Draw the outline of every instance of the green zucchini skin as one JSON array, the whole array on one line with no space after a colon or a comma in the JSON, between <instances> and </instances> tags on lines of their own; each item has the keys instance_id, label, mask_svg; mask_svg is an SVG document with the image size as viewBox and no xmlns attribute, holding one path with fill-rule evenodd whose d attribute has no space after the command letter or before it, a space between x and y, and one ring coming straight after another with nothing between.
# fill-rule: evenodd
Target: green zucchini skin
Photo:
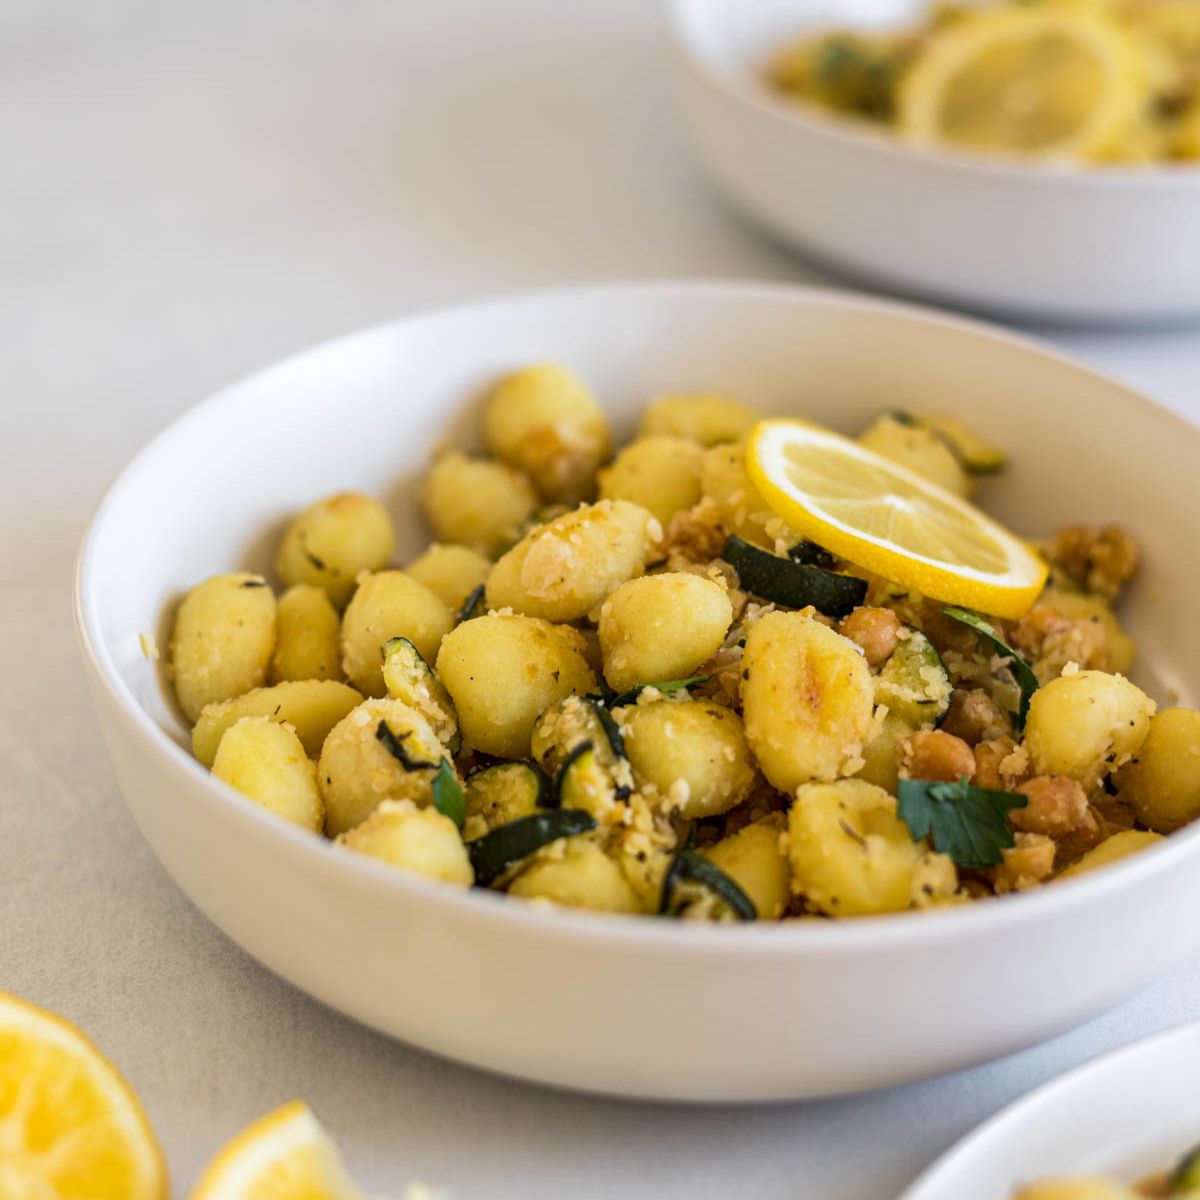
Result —
<instances>
[{"instance_id":1,"label":"green zucchini skin","mask_svg":"<svg viewBox=\"0 0 1200 1200\"><path fill-rule=\"evenodd\" d=\"M812 566L825 570L831 570L837 565L837 559L833 554L817 543L810 540L805 539L788 549L788 556L792 561L804 565Z\"/></svg>"},{"instance_id":2,"label":"green zucchini skin","mask_svg":"<svg viewBox=\"0 0 1200 1200\"><path fill-rule=\"evenodd\" d=\"M931 725L936 728L943 722L950 706L952 687L949 674L938 652L926 635L909 626L909 637L900 641L892 655L883 666L876 680L876 700L888 706L889 711L915 729ZM936 672L936 678L928 679L921 672L931 670Z\"/></svg>"},{"instance_id":3,"label":"green zucchini skin","mask_svg":"<svg viewBox=\"0 0 1200 1200\"><path fill-rule=\"evenodd\" d=\"M1200 1195L1200 1144L1187 1152L1176 1165L1170 1177L1171 1196L1186 1197Z\"/></svg>"},{"instance_id":4,"label":"green zucchini skin","mask_svg":"<svg viewBox=\"0 0 1200 1200\"><path fill-rule=\"evenodd\" d=\"M416 759L409 756L403 745L408 735L397 736L384 720L380 720L376 730L376 737L396 760L403 766L406 771L429 770L439 770L444 759L436 762Z\"/></svg>"},{"instance_id":5,"label":"green zucchini skin","mask_svg":"<svg viewBox=\"0 0 1200 1200\"><path fill-rule=\"evenodd\" d=\"M521 860L562 837L574 836L591 831L596 827L596 822L589 814L575 810L556 809L532 814L499 827L467 846L477 886L490 886Z\"/></svg>"},{"instance_id":6,"label":"green zucchini skin","mask_svg":"<svg viewBox=\"0 0 1200 1200\"><path fill-rule=\"evenodd\" d=\"M1024 728L1030 702L1040 683L1031 665L1005 641L993 624L972 611L953 606L945 606L942 611L945 615L975 631L988 643L999 656L1009 660L1009 669L1019 689L1019 704L1017 713L1013 714L1018 729Z\"/></svg>"},{"instance_id":7,"label":"green zucchini skin","mask_svg":"<svg viewBox=\"0 0 1200 1200\"><path fill-rule=\"evenodd\" d=\"M868 589L867 581L856 577L836 574L818 567L776 555L752 545L735 535L731 535L722 551L722 558L735 568L742 587L754 595L787 608L800 609L811 606L824 615L837 618L843 617L863 603Z\"/></svg>"},{"instance_id":8,"label":"green zucchini skin","mask_svg":"<svg viewBox=\"0 0 1200 1200\"><path fill-rule=\"evenodd\" d=\"M758 918L756 906L735 881L713 863L695 851L686 848L675 855L664 876L660 898L659 915L676 916L681 908L679 890L690 883L710 892L726 905L739 921L752 921Z\"/></svg>"},{"instance_id":9,"label":"green zucchini skin","mask_svg":"<svg viewBox=\"0 0 1200 1200\"><path fill-rule=\"evenodd\" d=\"M466 777L467 806L469 814L481 816L491 826L517 819L540 809L551 809L557 807L557 798L552 781L534 764L522 761L493 763L476 769Z\"/></svg>"},{"instance_id":10,"label":"green zucchini skin","mask_svg":"<svg viewBox=\"0 0 1200 1200\"><path fill-rule=\"evenodd\" d=\"M649 682L638 684L624 692L617 695L607 702L608 711L636 703L638 696L648 688L653 688L667 696L673 695L686 688L704 683L709 679L710 675L700 675L682 679L654 682Z\"/></svg>"},{"instance_id":11,"label":"green zucchini skin","mask_svg":"<svg viewBox=\"0 0 1200 1200\"><path fill-rule=\"evenodd\" d=\"M564 805L564 790L569 790L572 773L578 769L585 756L590 755L592 765L595 761L594 747L592 741L582 741L572 748L563 760L555 777L552 787L552 808L570 808L570 804Z\"/></svg>"},{"instance_id":12,"label":"green zucchini skin","mask_svg":"<svg viewBox=\"0 0 1200 1200\"><path fill-rule=\"evenodd\" d=\"M480 584L467 597L458 613L456 623L459 624L485 614L486 610L485 597L485 585Z\"/></svg>"},{"instance_id":13,"label":"green zucchini skin","mask_svg":"<svg viewBox=\"0 0 1200 1200\"><path fill-rule=\"evenodd\" d=\"M384 678L388 693L408 704L427 718L437 735L449 748L451 755L457 755L461 748L461 735L453 702L447 690L411 640L402 636L390 638L384 648Z\"/></svg>"}]
</instances>

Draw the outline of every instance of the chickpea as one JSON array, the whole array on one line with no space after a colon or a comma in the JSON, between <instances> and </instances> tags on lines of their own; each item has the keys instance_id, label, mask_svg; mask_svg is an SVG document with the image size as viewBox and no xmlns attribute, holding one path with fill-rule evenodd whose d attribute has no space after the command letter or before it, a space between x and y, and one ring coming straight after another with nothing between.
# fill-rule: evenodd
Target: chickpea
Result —
<instances>
[{"instance_id":1,"label":"chickpea","mask_svg":"<svg viewBox=\"0 0 1200 1200\"><path fill-rule=\"evenodd\" d=\"M914 779L955 781L965 776L970 779L975 773L976 761L970 746L964 740L939 730L921 730L912 734L902 748L902 772L905 777Z\"/></svg>"},{"instance_id":2,"label":"chickpea","mask_svg":"<svg viewBox=\"0 0 1200 1200\"><path fill-rule=\"evenodd\" d=\"M1011 733L1011 722L1007 713L983 691L978 689L956 689L952 695L950 707L940 728L944 731L962 740L974 748L984 741L1004 737Z\"/></svg>"},{"instance_id":3,"label":"chickpea","mask_svg":"<svg viewBox=\"0 0 1200 1200\"><path fill-rule=\"evenodd\" d=\"M1021 832L1015 835L1015 847L1003 851L1004 858L1002 863L992 871L993 886L997 894L1025 890L1035 886L1048 877L1053 871L1057 850L1054 840L1042 834Z\"/></svg>"},{"instance_id":4,"label":"chickpea","mask_svg":"<svg viewBox=\"0 0 1200 1200\"><path fill-rule=\"evenodd\" d=\"M1118 594L1122 587L1136 572L1140 563L1140 548L1132 536L1119 527L1110 525L1095 529L1076 525L1063 528L1046 547L1047 558L1087 591L1111 598Z\"/></svg>"},{"instance_id":5,"label":"chickpea","mask_svg":"<svg viewBox=\"0 0 1200 1200\"><path fill-rule=\"evenodd\" d=\"M1078 781L1062 775L1038 775L1020 784L1016 790L1029 799L1026 807L1009 810L1009 823L1013 829L1055 837L1071 832L1086 823L1091 815L1086 793Z\"/></svg>"},{"instance_id":6,"label":"chickpea","mask_svg":"<svg viewBox=\"0 0 1200 1200\"><path fill-rule=\"evenodd\" d=\"M854 642L862 649L870 667L875 671L883 665L895 650L898 643L901 623L896 615L890 609L868 606L860 606L843 618L837 628L840 633Z\"/></svg>"},{"instance_id":7,"label":"chickpea","mask_svg":"<svg viewBox=\"0 0 1200 1200\"><path fill-rule=\"evenodd\" d=\"M1011 737L1005 736L980 742L974 749L975 771L972 781L975 786L993 790L1013 790L1017 784L1028 777L1030 770L1027 752L1016 744Z\"/></svg>"}]
</instances>

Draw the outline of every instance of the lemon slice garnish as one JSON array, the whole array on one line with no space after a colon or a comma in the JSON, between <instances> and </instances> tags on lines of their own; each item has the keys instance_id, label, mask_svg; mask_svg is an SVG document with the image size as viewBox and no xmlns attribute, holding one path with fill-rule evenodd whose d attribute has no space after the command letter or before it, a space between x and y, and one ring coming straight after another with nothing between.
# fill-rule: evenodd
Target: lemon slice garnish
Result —
<instances>
[{"instance_id":1,"label":"lemon slice garnish","mask_svg":"<svg viewBox=\"0 0 1200 1200\"><path fill-rule=\"evenodd\" d=\"M933 35L903 80L898 91L898 125L913 140L985 150L1078 159L1101 158L1112 150L1136 118L1145 96L1145 68L1134 41L1099 10L1065 5L1035 9L1007 8L980 11Z\"/></svg>"},{"instance_id":2,"label":"lemon slice garnish","mask_svg":"<svg viewBox=\"0 0 1200 1200\"><path fill-rule=\"evenodd\" d=\"M117 1070L81 1032L61 1018L0 992L0 1197L24 1200L164 1200L169 1189L162 1152L138 1100Z\"/></svg>"},{"instance_id":3,"label":"lemon slice garnish","mask_svg":"<svg viewBox=\"0 0 1200 1200\"><path fill-rule=\"evenodd\" d=\"M347 1174L336 1145L304 1102L290 1103L255 1122L225 1145L208 1167L191 1195L191 1200L366 1200Z\"/></svg>"},{"instance_id":4,"label":"lemon slice garnish","mask_svg":"<svg viewBox=\"0 0 1200 1200\"><path fill-rule=\"evenodd\" d=\"M1048 567L1018 538L962 498L849 439L821 427L795 420L772 420L760 423L750 433L746 457L747 471L766 502L790 526L856 566L903 585L930 598L1006 618L1019 618L1032 607L1044 584Z\"/></svg>"}]
</instances>

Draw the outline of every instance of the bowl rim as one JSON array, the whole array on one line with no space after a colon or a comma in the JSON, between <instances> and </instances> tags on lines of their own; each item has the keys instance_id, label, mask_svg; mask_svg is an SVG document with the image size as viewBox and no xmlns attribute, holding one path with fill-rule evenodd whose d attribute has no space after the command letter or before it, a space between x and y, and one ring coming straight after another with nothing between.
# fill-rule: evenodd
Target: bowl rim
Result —
<instances>
[{"instance_id":1,"label":"bowl rim","mask_svg":"<svg viewBox=\"0 0 1200 1200\"><path fill-rule=\"evenodd\" d=\"M1113 1049L1104 1051L1050 1078L1014 1099L954 1142L915 1178L898 1200L923 1200L926 1191L943 1172L953 1170L962 1158L971 1156L980 1144L1004 1133L1009 1125L1022 1122L1030 1110L1057 1106L1061 1094L1071 1092L1094 1076L1100 1076L1130 1060L1135 1060L1160 1048L1175 1043L1188 1044L1200 1041L1200 1020L1191 1020L1130 1041Z\"/></svg>"},{"instance_id":2,"label":"bowl rim","mask_svg":"<svg viewBox=\"0 0 1200 1200\"><path fill-rule=\"evenodd\" d=\"M244 389L352 342L405 333L428 323L453 322L525 305L651 297L786 301L896 318L990 341L1082 376L1176 427L1178 435L1200 440L1200 428L1149 396L1032 338L989 323L921 305L832 288L744 280L647 279L520 290L414 312L318 342L226 384L174 418L132 456L100 498L79 545L73 573L73 610L76 632L85 661L111 703L136 730L146 750L170 770L184 773L207 803L259 840L274 839L306 869L386 895L442 906L485 922L527 929L561 943L618 944L647 951L702 955L718 952L752 956L783 953L851 954L963 939L1091 906L1110 894L1135 889L1141 880L1200 852L1200 822L1135 855L1070 881L976 904L833 921L756 922L740 924L653 921L637 915L559 909L484 889L452 887L374 860L281 819L216 778L150 717L123 679L101 634L94 596L98 585L96 556L113 507L147 463L225 407L238 405Z\"/></svg>"},{"instance_id":3,"label":"bowl rim","mask_svg":"<svg viewBox=\"0 0 1200 1200\"><path fill-rule=\"evenodd\" d=\"M764 84L746 72L731 72L712 60L695 35L696 10L712 0L668 0L666 22L673 49L686 65L704 77L710 89L719 92L754 119L769 121L780 129L803 132L826 143L899 164L911 164L946 174L982 177L986 181L1005 179L1015 183L1148 190L1170 193L1200 189L1200 164L1168 163L1118 165L1108 164L1081 164L951 148L919 145L846 115L842 115L799 98L794 101L773 97Z\"/></svg>"}]
</instances>

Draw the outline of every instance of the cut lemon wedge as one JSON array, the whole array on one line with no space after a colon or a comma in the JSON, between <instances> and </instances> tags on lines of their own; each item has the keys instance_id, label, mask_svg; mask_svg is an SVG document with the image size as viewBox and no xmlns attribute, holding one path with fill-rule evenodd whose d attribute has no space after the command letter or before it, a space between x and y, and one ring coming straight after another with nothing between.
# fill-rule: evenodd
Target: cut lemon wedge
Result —
<instances>
[{"instance_id":1,"label":"cut lemon wedge","mask_svg":"<svg viewBox=\"0 0 1200 1200\"><path fill-rule=\"evenodd\" d=\"M8 1200L164 1200L169 1190L162 1152L137 1098L116 1069L81 1032L61 1018L0 992L0 1196Z\"/></svg>"},{"instance_id":2,"label":"cut lemon wedge","mask_svg":"<svg viewBox=\"0 0 1200 1200\"><path fill-rule=\"evenodd\" d=\"M336 1145L304 1102L290 1103L255 1122L230 1141L216 1156L191 1194L191 1200L366 1200L347 1174Z\"/></svg>"},{"instance_id":3,"label":"cut lemon wedge","mask_svg":"<svg viewBox=\"0 0 1200 1200\"><path fill-rule=\"evenodd\" d=\"M1134 122L1145 97L1145 68L1134 42L1098 11L1063 4L1057 7L988 9L971 15L934 34L901 83L898 93L898 125L911 139L928 143L947 143L977 149L1079 159L1103 158Z\"/></svg>"},{"instance_id":4,"label":"cut lemon wedge","mask_svg":"<svg viewBox=\"0 0 1200 1200\"><path fill-rule=\"evenodd\" d=\"M966 501L908 469L830 430L797 420L772 420L759 423L750 433L746 458L747 471L765 501L788 525L852 564L932 598L999 617L1018 618L1031 609L1045 582L1048 567L1023 542Z\"/></svg>"}]
</instances>

